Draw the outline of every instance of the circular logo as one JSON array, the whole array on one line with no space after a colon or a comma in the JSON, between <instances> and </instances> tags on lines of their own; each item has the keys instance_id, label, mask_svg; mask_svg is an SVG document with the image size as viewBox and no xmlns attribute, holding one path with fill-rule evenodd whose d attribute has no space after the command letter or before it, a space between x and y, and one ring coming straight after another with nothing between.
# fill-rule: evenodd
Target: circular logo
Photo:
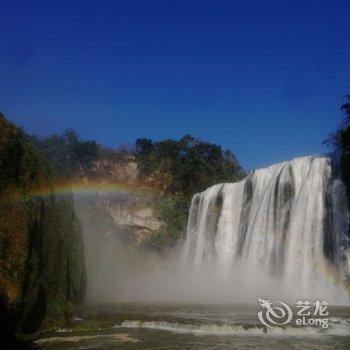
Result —
<instances>
[{"instance_id":1,"label":"circular logo","mask_svg":"<svg viewBox=\"0 0 350 350\"><path fill-rule=\"evenodd\" d=\"M258 317L261 323L267 327L271 328L275 326L288 324L292 320L293 314L292 309L286 303L279 301L280 306L273 306L271 301L258 298L258 300L264 311L258 311Z\"/></svg>"}]
</instances>

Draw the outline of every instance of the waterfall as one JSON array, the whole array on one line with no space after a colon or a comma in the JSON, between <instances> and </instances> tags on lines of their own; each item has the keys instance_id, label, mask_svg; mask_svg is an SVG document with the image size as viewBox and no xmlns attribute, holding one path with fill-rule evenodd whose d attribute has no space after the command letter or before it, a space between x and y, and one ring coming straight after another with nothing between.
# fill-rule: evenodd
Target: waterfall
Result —
<instances>
[{"instance_id":1,"label":"waterfall","mask_svg":"<svg viewBox=\"0 0 350 350\"><path fill-rule=\"evenodd\" d=\"M185 269L199 275L207 275L208 284L218 283L219 279L229 281L230 294L239 298L243 296L276 297L293 300L322 298L331 303L349 303L350 262L348 225L349 217L344 184L332 174L331 159L316 156L299 158L250 172L241 182L218 184L201 193L196 194L192 199L186 236L181 259Z\"/></svg>"}]
</instances>

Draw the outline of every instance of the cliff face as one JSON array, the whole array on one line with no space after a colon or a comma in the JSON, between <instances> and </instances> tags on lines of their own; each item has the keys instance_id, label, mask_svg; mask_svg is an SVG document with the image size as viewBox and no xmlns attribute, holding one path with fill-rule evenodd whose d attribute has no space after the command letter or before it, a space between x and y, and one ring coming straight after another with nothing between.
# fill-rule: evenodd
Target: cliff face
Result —
<instances>
[{"instance_id":1,"label":"cliff face","mask_svg":"<svg viewBox=\"0 0 350 350\"><path fill-rule=\"evenodd\" d=\"M149 235L159 230L163 224L157 217L155 213L154 202L156 201L156 197L148 195L131 195L129 196L120 198L106 197L101 200L102 205L111 217L115 226L120 228L121 230L124 228L130 232L132 240L134 240L136 244L142 245L143 240Z\"/></svg>"},{"instance_id":2,"label":"cliff face","mask_svg":"<svg viewBox=\"0 0 350 350\"><path fill-rule=\"evenodd\" d=\"M93 163L92 169L90 169L88 176L84 174L86 178L98 179L100 181L117 182L119 183L136 184L138 179L138 175L137 162L135 161L135 157L131 155L127 155L120 159L110 158L103 156L99 159Z\"/></svg>"},{"instance_id":3,"label":"cliff face","mask_svg":"<svg viewBox=\"0 0 350 350\"><path fill-rule=\"evenodd\" d=\"M81 224L74 214L72 198L68 195L57 195L54 182L55 175L50 166L26 140L21 131L7 121L0 114L0 281L0 302L1 320L7 325L6 334L9 338L15 334L23 335L36 331L43 322L49 323L54 318L68 316L72 311L73 304L79 302L83 296L85 287L85 273Z\"/></svg>"},{"instance_id":4,"label":"cliff face","mask_svg":"<svg viewBox=\"0 0 350 350\"><path fill-rule=\"evenodd\" d=\"M148 193L121 193L106 190L99 193L76 195L75 209L84 229L84 242L87 277L87 290L86 301L94 303L120 301L120 294L124 289L126 274L138 271L143 267L139 262L140 258L146 255L146 244L150 238L157 234L163 224L157 217L154 208L155 202L159 199L156 195ZM137 267L133 270L130 266Z\"/></svg>"},{"instance_id":5,"label":"cliff face","mask_svg":"<svg viewBox=\"0 0 350 350\"><path fill-rule=\"evenodd\" d=\"M140 248L148 237L157 232L164 226L164 223L157 217L155 207L156 202L159 201L159 196L154 194L144 193L139 194L131 193L121 195L113 192L106 191L102 191L91 196L80 198L76 197L75 207L77 214L83 225L85 238L87 239L91 236L101 240L116 239L121 242L127 243L135 248Z\"/></svg>"}]
</instances>

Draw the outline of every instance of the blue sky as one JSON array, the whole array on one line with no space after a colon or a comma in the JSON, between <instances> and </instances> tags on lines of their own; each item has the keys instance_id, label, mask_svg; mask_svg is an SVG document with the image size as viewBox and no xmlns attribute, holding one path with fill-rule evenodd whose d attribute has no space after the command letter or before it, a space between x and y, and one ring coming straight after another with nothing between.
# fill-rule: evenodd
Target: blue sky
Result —
<instances>
[{"instance_id":1,"label":"blue sky","mask_svg":"<svg viewBox=\"0 0 350 350\"><path fill-rule=\"evenodd\" d=\"M29 132L44 136L73 126L83 138L95 140L109 146L117 146L122 143L132 143L138 136L155 139L176 138L189 134L214 142L232 150L246 169L263 166L297 156L325 152L321 141L340 124L341 114L339 110L343 95L350 92L350 1L179 1L131 1L13 1L1 0L0 5L0 110L12 121L22 126Z\"/></svg>"}]
</instances>

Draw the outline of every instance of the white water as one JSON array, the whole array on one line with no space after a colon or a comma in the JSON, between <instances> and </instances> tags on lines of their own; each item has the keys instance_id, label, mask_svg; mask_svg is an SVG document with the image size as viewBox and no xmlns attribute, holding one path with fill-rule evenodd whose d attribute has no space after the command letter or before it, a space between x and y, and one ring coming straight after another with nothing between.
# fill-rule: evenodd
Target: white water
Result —
<instances>
[{"instance_id":1,"label":"white water","mask_svg":"<svg viewBox=\"0 0 350 350\"><path fill-rule=\"evenodd\" d=\"M334 322L331 319L329 326L325 329L321 327L304 326L300 327L292 326L267 328L260 325L249 325L229 324L229 323L218 325L214 323L194 324L163 321L152 321L130 320L123 321L120 325L115 325L114 328L142 328L167 331L181 333L229 335L243 335L264 336L268 335L275 336L310 336L324 334L330 335L347 336L349 335L349 324L350 320L346 319L338 320Z\"/></svg>"},{"instance_id":2,"label":"white water","mask_svg":"<svg viewBox=\"0 0 350 350\"><path fill-rule=\"evenodd\" d=\"M332 303L349 303L349 295L344 286L350 274L349 261L349 243L347 234L349 217L344 186L340 180L334 180L330 160L323 157L303 157L251 172L246 178L239 182L216 185L193 197L190 212L186 239L181 259L185 269L201 279L206 275L208 288L229 288L233 300L249 300L256 297L277 298L295 300L302 298L312 300L322 299ZM221 286L219 280L224 281Z\"/></svg>"}]
</instances>

